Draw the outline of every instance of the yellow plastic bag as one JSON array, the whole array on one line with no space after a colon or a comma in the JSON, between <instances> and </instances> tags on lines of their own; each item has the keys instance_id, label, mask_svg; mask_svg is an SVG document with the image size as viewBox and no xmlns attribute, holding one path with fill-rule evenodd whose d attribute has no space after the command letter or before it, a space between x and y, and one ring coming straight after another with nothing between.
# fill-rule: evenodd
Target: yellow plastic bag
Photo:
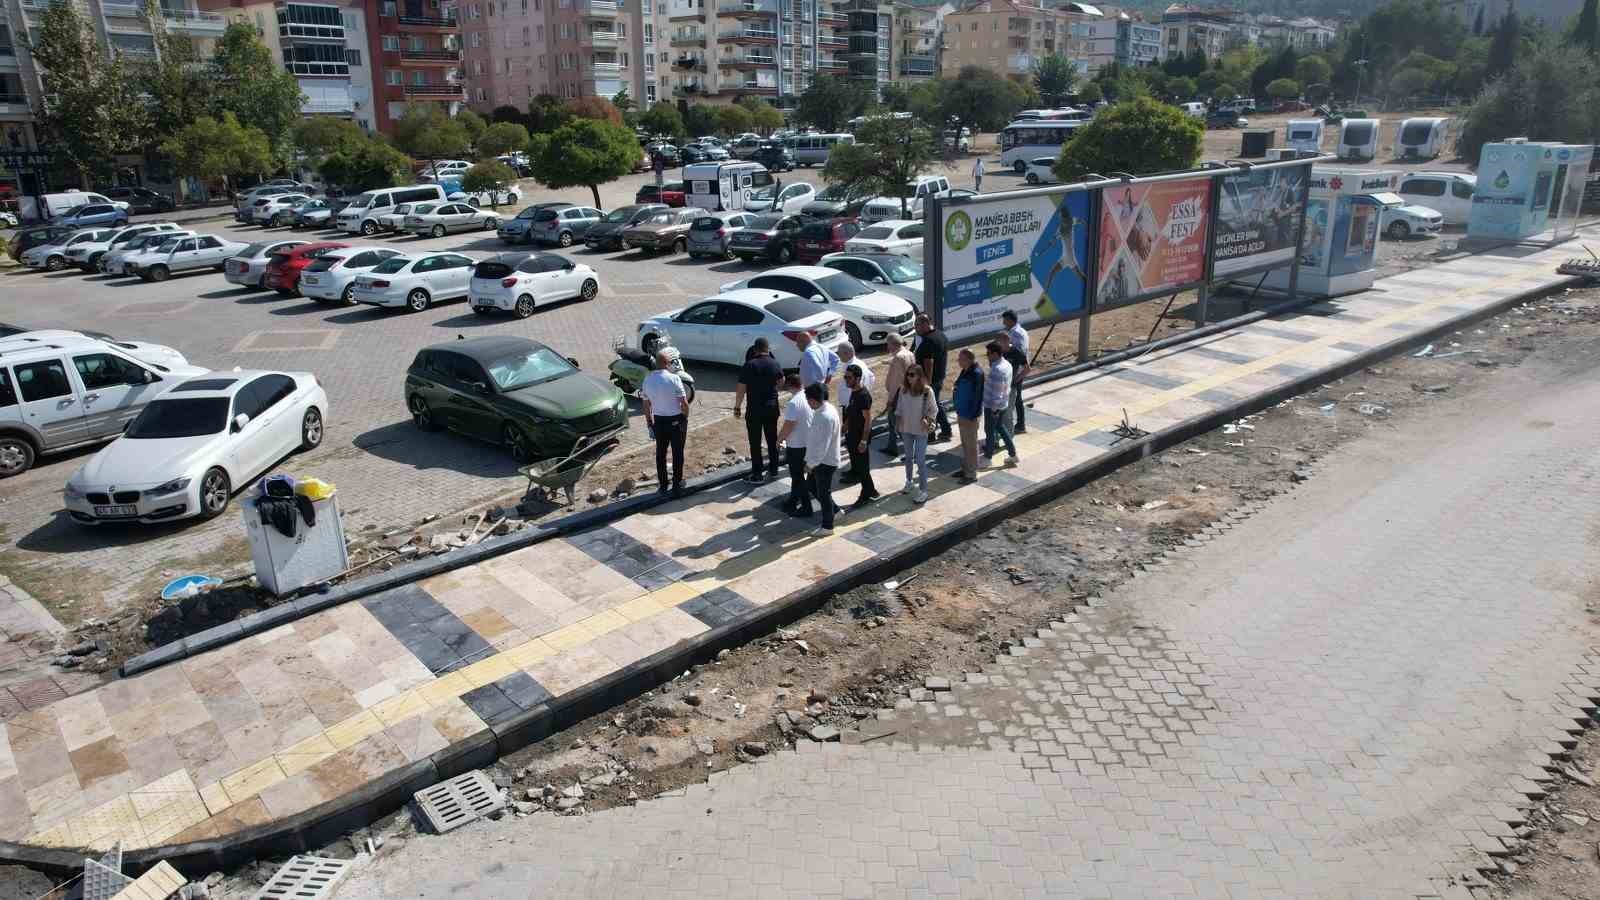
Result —
<instances>
[{"instance_id":1,"label":"yellow plastic bag","mask_svg":"<svg viewBox=\"0 0 1600 900\"><path fill-rule=\"evenodd\" d=\"M333 495L336 490L334 485L314 477L297 479L296 484L296 493L307 497L313 501L325 499Z\"/></svg>"}]
</instances>

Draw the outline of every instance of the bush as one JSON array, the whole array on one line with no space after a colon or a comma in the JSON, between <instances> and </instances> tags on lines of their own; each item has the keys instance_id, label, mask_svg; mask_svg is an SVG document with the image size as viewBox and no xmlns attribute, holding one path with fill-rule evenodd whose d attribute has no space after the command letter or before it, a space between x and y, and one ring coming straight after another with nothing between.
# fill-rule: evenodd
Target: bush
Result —
<instances>
[{"instance_id":1,"label":"bush","mask_svg":"<svg viewBox=\"0 0 1600 900\"><path fill-rule=\"evenodd\" d=\"M491 198L490 206L498 206L498 193L500 189L516 180L516 174L509 166L496 160L491 160L473 165L464 174L462 180L462 189L469 193L487 192Z\"/></svg>"},{"instance_id":2,"label":"bush","mask_svg":"<svg viewBox=\"0 0 1600 900\"><path fill-rule=\"evenodd\" d=\"M1536 140L1593 143L1600 132L1600 67L1593 58L1573 47L1544 46L1518 60L1512 69L1489 83L1469 108L1458 144L1458 154L1476 163L1483 144L1521 135Z\"/></svg>"},{"instance_id":3,"label":"bush","mask_svg":"<svg viewBox=\"0 0 1600 900\"><path fill-rule=\"evenodd\" d=\"M1201 123L1178 108L1142 96L1104 110L1086 125L1076 130L1073 138L1065 144L1054 171L1064 181L1075 181L1090 173L1105 175L1120 171L1140 175L1190 168L1198 162L1201 151L1204 131Z\"/></svg>"}]
</instances>

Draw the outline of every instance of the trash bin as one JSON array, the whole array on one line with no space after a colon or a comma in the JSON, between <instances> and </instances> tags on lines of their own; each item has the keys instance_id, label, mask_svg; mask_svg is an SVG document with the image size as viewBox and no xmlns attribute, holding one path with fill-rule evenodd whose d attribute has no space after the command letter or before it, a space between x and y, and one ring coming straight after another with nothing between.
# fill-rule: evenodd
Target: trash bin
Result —
<instances>
[{"instance_id":1,"label":"trash bin","mask_svg":"<svg viewBox=\"0 0 1600 900\"><path fill-rule=\"evenodd\" d=\"M1241 158L1258 158L1266 156L1267 150L1273 146L1274 129L1244 129L1242 133Z\"/></svg>"},{"instance_id":2,"label":"trash bin","mask_svg":"<svg viewBox=\"0 0 1600 900\"><path fill-rule=\"evenodd\" d=\"M275 475L264 481L260 489L240 505L258 581L263 588L278 597L328 579L346 570L349 563L336 492L323 482L309 479L310 491L297 490L292 479ZM275 481L276 491L267 490Z\"/></svg>"}]
</instances>

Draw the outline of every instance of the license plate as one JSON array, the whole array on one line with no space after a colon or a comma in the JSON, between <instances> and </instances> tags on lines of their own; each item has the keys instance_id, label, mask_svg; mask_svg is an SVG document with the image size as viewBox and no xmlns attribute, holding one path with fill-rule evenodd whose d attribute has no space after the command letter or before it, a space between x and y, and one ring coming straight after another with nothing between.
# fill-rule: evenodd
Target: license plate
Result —
<instances>
[{"instance_id":1,"label":"license plate","mask_svg":"<svg viewBox=\"0 0 1600 900\"><path fill-rule=\"evenodd\" d=\"M315 285L320 284L320 277L315 275L303 275L302 280L309 285Z\"/></svg>"},{"instance_id":2,"label":"license plate","mask_svg":"<svg viewBox=\"0 0 1600 900\"><path fill-rule=\"evenodd\" d=\"M826 330L818 333L817 340L821 342L826 342L832 340L835 336L837 332L834 330Z\"/></svg>"},{"instance_id":3,"label":"license plate","mask_svg":"<svg viewBox=\"0 0 1600 900\"><path fill-rule=\"evenodd\" d=\"M129 517L137 515L137 508L133 505L110 505L106 506L94 506L94 515L102 517Z\"/></svg>"}]
</instances>

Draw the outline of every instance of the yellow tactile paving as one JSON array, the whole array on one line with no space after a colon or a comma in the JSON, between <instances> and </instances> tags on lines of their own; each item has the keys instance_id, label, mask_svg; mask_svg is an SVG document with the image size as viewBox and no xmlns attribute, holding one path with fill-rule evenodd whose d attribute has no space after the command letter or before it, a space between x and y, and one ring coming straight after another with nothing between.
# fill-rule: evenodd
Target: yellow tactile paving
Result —
<instances>
[{"instance_id":1,"label":"yellow tactile paving","mask_svg":"<svg viewBox=\"0 0 1600 900\"><path fill-rule=\"evenodd\" d=\"M180 890L188 883L177 871L163 860L113 896L112 900L164 900Z\"/></svg>"},{"instance_id":2,"label":"yellow tactile paving","mask_svg":"<svg viewBox=\"0 0 1600 900\"><path fill-rule=\"evenodd\" d=\"M384 724L370 709L329 727L324 733L336 749L342 750L355 745L366 738L384 729Z\"/></svg>"},{"instance_id":3,"label":"yellow tactile paving","mask_svg":"<svg viewBox=\"0 0 1600 900\"><path fill-rule=\"evenodd\" d=\"M325 732L320 732L275 754L276 759L284 774L291 777L325 759L333 755L337 749Z\"/></svg>"},{"instance_id":4,"label":"yellow tactile paving","mask_svg":"<svg viewBox=\"0 0 1600 900\"><path fill-rule=\"evenodd\" d=\"M219 782L213 782L200 787L199 794L208 811L213 815L218 814L234 804Z\"/></svg>"},{"instance_id":5,"label":"yellow tactile paving","mask_svg":"<svg viewBox=\"0 0 1600 900\"><path fill-rule=\"evenodd\" d=\"M287 777L275 757L269 757L221 779L221 785L231 799L236 803L255 796L267 787Z\"/></svg>"}]
</instances>

